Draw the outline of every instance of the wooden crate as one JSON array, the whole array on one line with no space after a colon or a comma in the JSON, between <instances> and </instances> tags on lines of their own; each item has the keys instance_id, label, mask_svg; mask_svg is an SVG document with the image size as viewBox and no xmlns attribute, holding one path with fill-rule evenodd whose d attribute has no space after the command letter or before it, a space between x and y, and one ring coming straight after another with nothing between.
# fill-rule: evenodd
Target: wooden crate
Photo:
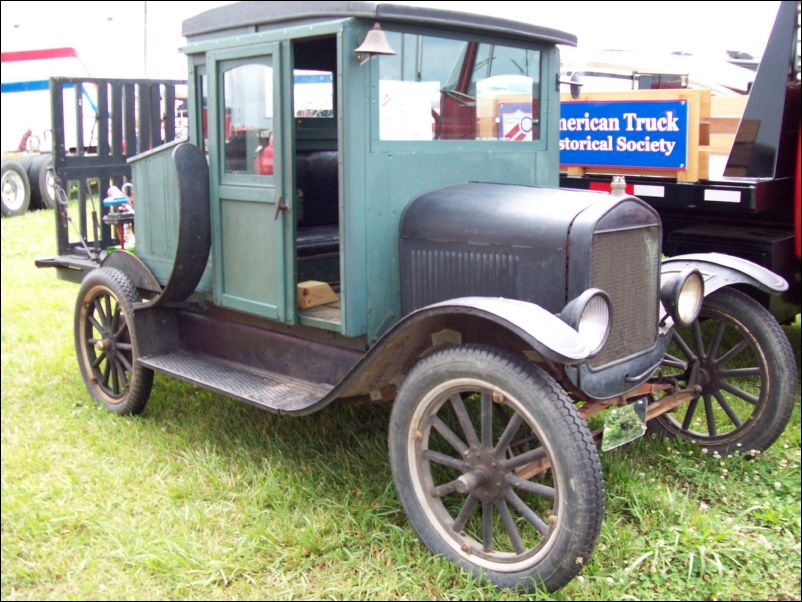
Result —
<instances>
[{"instance_id":1,"label":"wooden crate","mask_svg":"<svg viewBox=\"0 0 802 602\"><path fill-rule=\"evenodd\" d=\"M748 99L748 95L738 95L736 96L712 96L711 101L710 132L710 142L709 149L711 154L729 155L733 145Z\"/></svg>"}]
</instances>

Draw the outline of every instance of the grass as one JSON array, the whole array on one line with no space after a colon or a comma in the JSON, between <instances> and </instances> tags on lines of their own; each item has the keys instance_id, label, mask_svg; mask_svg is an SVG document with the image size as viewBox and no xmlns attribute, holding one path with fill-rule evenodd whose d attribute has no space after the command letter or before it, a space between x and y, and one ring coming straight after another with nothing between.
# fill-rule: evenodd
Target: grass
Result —
<instances>
[{"instance_id":1,"label":"grass","mask_svg":"<svg viewBox=\"0 0 802 602\"><path fill-rule=\"evenodd\" d=\"M94 405L83 386L73 352L72 315L77 287L33 266L34 258L54 253L53 213L39 212L2 222L2 599L473 599L510 600L677 599L800 599L800 416L798 399L792 422L777 444L754 460L713 458L684 443L646 438L602 455L606 484L606 517L597 548L580 577L556 594L498 592L428 553L412 531L395 496L385 447L389 409L341 404L303 418L282 418L158 375L149 404L141 418L121 419ZM799 358L800 319L786 329Z\"/></svg>"}]
</instances>

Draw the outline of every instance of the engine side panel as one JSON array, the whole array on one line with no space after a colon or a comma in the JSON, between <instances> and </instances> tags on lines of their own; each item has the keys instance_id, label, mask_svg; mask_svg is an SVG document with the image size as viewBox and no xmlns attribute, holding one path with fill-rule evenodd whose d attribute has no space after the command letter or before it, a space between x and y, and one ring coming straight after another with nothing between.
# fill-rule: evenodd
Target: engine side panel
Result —
<instances>
[{"instance_id":1,"label":"engine side panel","mask_svg":"<svg viewBox=\"0 0 802 602\"><path fill-rule=\"evenodd\" d=\"M609 197L605 195L570 192L544 188L478 183L471 183L437 190L419 197L412 202L402 216L400 248L402 311L404 315L426 305L464 296L504 297L534 303L553 313L559 312L566 303L566 271L568 233L575 217L593 203Z\"/></svg>"}]
</instances>

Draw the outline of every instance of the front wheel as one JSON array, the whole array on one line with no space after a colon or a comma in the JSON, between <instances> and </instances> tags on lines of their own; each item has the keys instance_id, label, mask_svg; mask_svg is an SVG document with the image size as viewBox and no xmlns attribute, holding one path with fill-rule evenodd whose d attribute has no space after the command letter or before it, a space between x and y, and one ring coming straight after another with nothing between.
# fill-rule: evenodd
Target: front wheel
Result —
<instances>
[{"instance_id":1,"label":"front wheel","mask_svg":"<svg viewBox=\"0 0 802 602\"><path fill-rule=\"evenodd\" d=\"M408 375L395 401L389 431L390 460L399 498L415 530L428 548L501 587L528 590L538 586L553 591L563 586L579 572L593 550L601 527L604 502L603 479L597 451L587 426L559 385L544 372L522 358L490 347L463 346L444 349L420 362Z\"/></svg>"},{"instance_id":2,"label":"front wheel","mask_svg":"<svg viewBox=\"0 0 802 602\"><path fill-rule=\"evenodd\" d=\"M670 435L687 438L720 455L766 450L780 435L789 421L795 402L797 371L794 355L787 337L772 315L761 305L749 296L731 288L724 288L706 297L699 317L689 328L676 328L660 376L676 379L681 386L696 385L699 395L673 412L656 418L657 424Z\"/></svg>"},{"instance_id":3,"label":"front wheel","mask_svg":"<svg viewBox=\"0 0 802 602\"><path fill-rule=\"evenodd\" d=\"M133 305L140 300L140 296L128 277L117 269L104 267L93 270L84 279L79 290L75 311L75 344L80 369L87 388L95 400L101 403L109 410L118 414L138 414L145 408L152 386L153 372L140 364L137 341L133 325Z\"/></svg>"}]
</instances>

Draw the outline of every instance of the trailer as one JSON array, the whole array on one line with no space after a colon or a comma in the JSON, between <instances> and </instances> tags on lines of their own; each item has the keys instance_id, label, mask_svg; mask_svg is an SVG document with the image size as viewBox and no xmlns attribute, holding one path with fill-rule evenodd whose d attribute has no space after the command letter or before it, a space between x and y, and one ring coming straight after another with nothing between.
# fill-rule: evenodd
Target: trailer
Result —
<instances>
[{"instance_id":1,"label":"trailer","mask_svg":"<svg viewBox=\"0 0 802 602\"><path fill-rule=\"evenodd\" d=\"M58 47L2 52L2 99L4 115L9 116L2 121L1 146L3 159L2 174L2 213L3 217L23 214L29 209L51 209L56 206L53 161L53 142L50 105L49 78L53 76L86 77L89 73L73 47ZM93 90L87 87L65 89L65 94L79 100L83 121L86 125L83 135L88 145L94 136L96 95ZM65 121L65 127L71 130L75 127L75 115L71 114ZM71 140L76 135L71 131Z\"/></svg>"},{"instance_id":2,"label":"trailer","mask_svg":"<svg viewBox=\"0 0 802 602\"><path fill-rule=\"evenodd\" d=\"M93 175L98 176L106 169L105 178L131 176L125 160L143 147L131 141L152 129L150 123L142 127L143 134L139 134L140 85L144 91L141 111L147 111L152 104L161 124L166 119L171 121L167 132L161 125L159 131L145 139L145 149L187 134L186 86L184 81L92 78L74 47L61 47L2 52L3 77L2 96L4 114L15 116L3 120L2 135L3 164L2 173L2 216L22 215L29 209L56 209L56 173L60 170L62 181L76 180L72 169L76 163L85 164L88 156L100 168ZM154 105L152 86L161 84L171 88L170 106L165 104L166 96ZM97 164L111 147L119 165L110 171ZM125 137L119 136L112 141L109 120L125 125ZM78 191L82 198L86 197L85 175ZM100 106L109 99L112 94L112 105ZM119 105L119 116L113 113ZM122 102L123 89L126 101Z\"/></svg>"},{"instance_id":3,"label":"trailer","mask_svg":"<svg viewBox=\"0 0 802 602\"><path fill-rule=\"evenodd\" d=\"M559 189L559 44L575 44L575 36L539 26L451 11L359 2L241 3L210 10L184 22L189 68L189 139L139 147L127 161L133 187L136 248L133 253L118 230L88 228L87 204L80 205L78 240L66 239L68 211L58 214L59 255L36 262L79 284L73 319L78 370L91 397L114 414L127 415L145 412L156 371L290 418L344 402L391 403L387 450L399 501L423 544L474 575L504 588L556 590L571 580L592 557L603 519L605 486L598 453L643 436L648 423L722 454L765 449L782 434L795 404L796 368L790 344L773 316L734 285L776 295L789 287L783 278L747 260L714 253L661 258L662 222L656 210L634 195ZM111 119L112 144L79 165L66 158L63 169L96 167L131 150L122 123ZM151 104L146 122L154 144L160 127ZM111 89L111 116L128 101ZM587 420L605 411L603 428L592 431ZM107 204L130 202L130 195L114 193ZM129 220L108 210L100 222ZM300 94L302 80L321 85ZM105 116L109 103L100 96L99 111Z\"/></svg>"},{"instance_id":4,"label":"trailer","mask_svg":"<svg viewBox=\"0 0 802 602\"><path fill-rule=\"evenodd\" d=\"M646 172L636 167L587 166L576 168L563 165L559 186L564 188L609 191L614 176L624 175L627 189L659 211L663 225L663 252L669 256L705 252L727 253L750 260L783 276L791 285L782 295L772 296L755 291L751 293L782 322L792 320L800 311L800 59L800 2L784 1L781 5L760 66L741 116L726 107L736 105L739 99L713 98L712 120L702 124L704 141L690 150L689 161L715 159L717 152L725 152L720 168L711 167L702 177L686 179L687 169L673 176ZM590 94L581 98L597 100L599 104L624 102L639 96L622 93L602 96ZM663 98L684 98L682 89L664 93ZM723 143L728 130L735 134L724 148L714 146ZM722 107L717 120L716 102Z\"/></svg>"}]
</instances>

